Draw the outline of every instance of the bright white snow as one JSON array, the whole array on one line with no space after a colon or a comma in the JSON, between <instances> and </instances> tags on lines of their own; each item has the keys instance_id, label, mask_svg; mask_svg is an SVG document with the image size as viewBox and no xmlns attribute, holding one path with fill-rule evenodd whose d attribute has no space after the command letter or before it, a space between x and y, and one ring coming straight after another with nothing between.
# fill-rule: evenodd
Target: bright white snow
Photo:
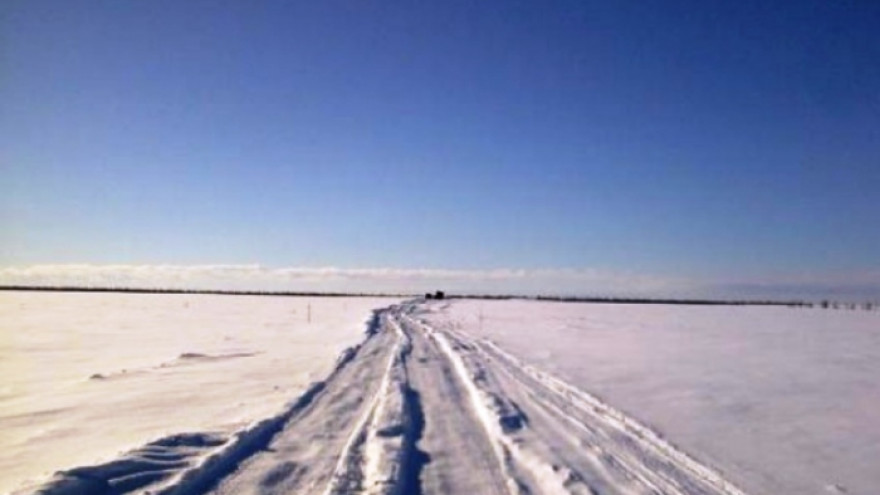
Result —
<instances>
[{"instance_id":1,"label":"bright white snow","mask_svg":"<svg viewBox=\"0 0 880 495\"><path fill-rule=\"evenodd\" d=\"M328 375L341 349L361 342L373 309L391 304L394 300L371 298L327 298L5 292L0 294L0 459L0 493L43 479L56 470L106 461L155 439L174 433L212 431L227 433L242 429L250 422L275 415L286 403L302 394L311 383Z\"/></svg>"},{"instance_id":2,"label":"bright white snow","mask_svg":"<svg viewBox=\"0 0 880 495\"><path fill-rule=\"evenodd\" d=\"M464 300L432 303L432 314L422 316L434 326L489 339L525 361L595 395L662 433L666 439L713 467L747 492L758 495L843 493L872 495L880 484L880 416L880 312L760 307L579 304L551 302Z\"/></svg>"},{"instance_id":3,"label":"bright white snow","mask_svg":"<svg viewBox=\"0 0 880 495\"><path fill-rule=\"evenodd\" d=\"M577 495L743 495L735 486L618 411L547 374L522 363L487 342L479 341L452 329L425 324L420 304L405 303L383 310L369 338L347 357L303 407L294 406L275 433L244 449L226 450L209 469L197 467L177 478L163 494L175 495L306 494L343 495L355 493L376 495L466 493L509 495L542 494ZM123 478L100 475L114 490Z\"/></svg>"},{"instance_id":4,"label":"bright white snow","mask_svg":"<svg viewBox=\"0 0 880 495\"><path fill-rule=\"evenodd\" d=\"M396 304L390 299L35 293L0 293L3 322L0 354L0 492L43 481L55 470L65 470L45 485L53 493L156 493L181 495L261 493L403 493L776 494L873 493L880 480L874 468L880 453L880 428L875 413L880 405L880 312L760 307L714 307L463 300Z\"/></svg>"}]
</instances>

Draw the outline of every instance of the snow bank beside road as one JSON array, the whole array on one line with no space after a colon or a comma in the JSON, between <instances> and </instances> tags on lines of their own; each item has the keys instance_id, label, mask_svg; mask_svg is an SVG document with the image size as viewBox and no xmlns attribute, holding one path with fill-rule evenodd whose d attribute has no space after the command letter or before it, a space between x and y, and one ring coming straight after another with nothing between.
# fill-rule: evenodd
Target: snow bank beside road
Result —
<instances>
[{"instance_id":1,"label":"snow bank beside road","mask_svg":"<svg viewBox=\"0 0 880 495\"><path fill-rule=\"evenodd\" d=\"M0 493L13 489L26 481L39 481L57 470L109 460L121 453L174 433L198 431L235 432L254 420L276 415L288 400L303 393L312 381L323 378L333 367L340 350L361 341L373 308L390 305L394 300L371 298L323 298L126 294L28 293L0 292L0 311L3 315L0 348Z\"/></svg>"},{"instance_id":2,"label":"snow bank beside road","mask_svg":"<svg viewBox=\"0 0 880 495\"><path fill-rule=\"evenodd\" d=\"M880 313L775 307L724 307L612 305L519 301L463 301L433 304L428 320L439 328L457 328L471 335L489 338L517 356L607 401L663 433L669 440L720 471L750 493L761 495L847 492L853 494L871 494L880 483L875 460L880 458L880 423L876 416L880 403Z\"/></svg>"}]
</instances>

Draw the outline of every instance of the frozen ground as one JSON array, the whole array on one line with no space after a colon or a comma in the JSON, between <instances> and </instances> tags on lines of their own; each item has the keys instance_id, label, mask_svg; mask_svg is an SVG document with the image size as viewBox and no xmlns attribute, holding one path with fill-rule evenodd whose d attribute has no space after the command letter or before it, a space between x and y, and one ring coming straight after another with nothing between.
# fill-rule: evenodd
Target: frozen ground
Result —
<instances>
[{"instance_id":1,"label":"frozen ground","mask_svg":"<svg viewBox=\"0 0 880 495\"><path fill-rule=\"evenodd\" d=\"M476 339L445 321L427 323L424 305L403 302L374 313L360 342L341 352L324 377L303 390L286 390L286 406L254 422L210 429L211 417L194 422L191 408L199 409L200 396L171 400L155 385L145 390L163 409L144 396L124 418L97 414L75 417L71 425L92 430L91 436L124 430L143 421L154 422L172 406L165 429L150 442L139 443L111 458L61 471L39 486L22 491L57 495L143 493L189 495L212 493L218 495L304 493L337 494L418 494L425 493L742 495L740 489L620 411L526 363L489 342ZM202 344L198 352L186 351L170 361L91 376L84 381L98 385L190 367L228 363L229 370L216 369L197 380L187 380L191 393L223 396L215 405L239 403L244 390L220 390L240 372L245 359L258 358L254 346L210 348ZM285 372L277 363L250 385L264 387L283 379ZM148 311L138 319L163 320L152 316L158 304L137 296L127 301ZM296 344L276 333L259 352ZM106 390L87 397L91 404L117 395ZM113 310L94 311L91 316L120 310L134 318L137 310L113 306ZM23 414L35 425L42 424L38 411ZM83 448L92 449L90 435L78 437ZM72 434L62 430L47 435L47 441ZM21 440L16 449L28 448L35 438ZM50 454L56 447L46 442L39 448ZM40 383L47 388L59 381L57 377ZM230 320L216 326L229 331ZM195 311L204 317L208 307Z\"/></svg>"},{"instance_id":2,"label":"frozen ground","mask_svg":"<svg viewBox=\"0 0 880 495\"><path fill-rule=\"evenodd\" d=\"M523 363L495 347L448 328L442 330L424 322L420 305L402 304L382 313L375 332L325 383L323 389L305 404L295 404L281 429L264 443L222 457L231 458L232 469L196 469L184 475L169 493L212 493L216 495L304 493L339 494L362 493L375 494L466 493L495 494L742 494L735 487L611 407Z\"/></svg>"},{"instance_id":3,"label":"frozen ground","mask_svg":"<svg viewBox=\"0 0 880 495\"><path fill-rule=\"evenodd\" d=\"M50 295L67 313L26 310L43 295L4 297L5 312L17 315L15 348L46 357L73 347L67 337L107 344L78 359L67 359L64 376L53 376L41 366L28 377L20 357L7 371L16 377L4 390L2 421L20 434L5 440L4 451L46 455L48 470L67 467L38 486L39 493L57 495L146 493L170 495L313 494L577 494L700 495L867 493L876 485L877 431L877 315L800 309L655 306L613 306L512 301L403 302L358 300L314 301L312 326L332 312L339 321L309 327L295 299L199 297L186 302L184 296L112 296L103 310L86 296ZM77 437L83 460L61 462L62 443ZM101 337L57 329L57 322L91 321L82 328L100 329ZM111 321L154 322L126 333ZM162 337L150 336L157 322L177 327ZM114 443L107 455L95 453L104 436ZM66 397L73 405L45 406L53 397ZM7 457L2 461L14 468L29 457ZM372 306L383 306L368 322L363 323ZM106 357L116 348L128 358ZM142 436L119 440L132 429ZM101 371L93 370L95 363L112 363ZM257 334L236 342L235 334Z\"/></svg>"},{"instance_id":4,"label":"frozen ground","mask_svg":"<svg viewBox=\"0 0 880 495\"><path fill-rule=\"evenodd\" d=\"M329 374L341 349L361 342L373 308L389 305L392 300L369 298L322 298L1 292L0 301L0 494L45 477L59 469L111 460L124 451L177 432L212 432L222 438L256 420L275 415L293 398L300 396L311 383ZM209 446L218 440L208 436L199 440Z\"/></svg>"},{"instance_id":5,"label":"frozen ground","mask_svg":"<svg viewBox=\"0 0 880 495\"><path fill-rule=\"evenodd\" d=\"M672 442L718 470L749 493L760 495L845 493L871 495L880 488L880 312L762 307L725 307L614 305L513 301L457 301L451 304L434 302L427 320L439 329L450 328L478 338L486 338L529 363L599 397L659 431Z\"/></svg>"}]
</instances>

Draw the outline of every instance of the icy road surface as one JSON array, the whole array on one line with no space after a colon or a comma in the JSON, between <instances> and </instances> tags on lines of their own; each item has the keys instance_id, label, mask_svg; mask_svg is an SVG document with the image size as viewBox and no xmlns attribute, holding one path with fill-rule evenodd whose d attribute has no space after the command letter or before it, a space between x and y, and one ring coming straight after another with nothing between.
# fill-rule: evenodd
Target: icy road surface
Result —
<instances>
[{"instance_id":1,"label":"icy road surface","mask_svg":"<svg viewBox=\"0 0 880 495\"><path fill-rule=\"evenodd\" d=\"M43 493L114 493L145 492L168 494L418 494L738 494L743 493L718 474L664 441L652 431L603 402L539 370L525 364L489 342L425 322L420 304L399 304L377 313L363 342L341 354L333 371L278 414L230 436L203 434L178 435L156 441L109 463L61 472L43 488Z\"/></svg>"}]
</instances>

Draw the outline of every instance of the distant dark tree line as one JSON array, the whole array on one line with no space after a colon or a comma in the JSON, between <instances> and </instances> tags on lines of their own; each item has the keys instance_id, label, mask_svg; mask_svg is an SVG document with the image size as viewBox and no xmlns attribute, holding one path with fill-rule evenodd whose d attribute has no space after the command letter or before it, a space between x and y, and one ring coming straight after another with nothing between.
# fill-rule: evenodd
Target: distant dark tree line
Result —
<instances>
[{"instance_id":1,"label":"distant dark tree line","mask_svg":"<svg viewBox=\"0 0 880 495\"><path fill-rule=\"evenodd\" d=\"M0 287L0 291L29 291L62 292L116 293L153 294L190 294L223 295L272 296L313 297L410 297L410 295L403 294L352 292L326 292L304 291L266 291L232 290L183 289L175 288L143 288L121 287L92 287L70 286L36 286L6 285Z\"/></svg>"},{"instance_id":2,"label":"distant dark tree line","mask_svg":"<svg viewBox=\"0 0 880 495\"><path fill-rule=\"evenodd\" d=\"M665 298L605 297L547 296L525 296L486 294L471 294L449 295L441 290L423 295L425 299L439 300L452 298L459 299L504 300L516 299L559 302L597 303L610 304L655 304L680 305L761 306L816 307L823 309L874 310L880 309L880 302L843 302L824 300L817 302L806 301L692 299ZM0 285L0 291L31 291L154 294L195 294L218 295L275 296L306 297L394 297L399 298L416 297L416 294L394 293L291 291L216 290L168 288L100 287L76 286L50 286Z\"/></svg>"}]
</instances>

